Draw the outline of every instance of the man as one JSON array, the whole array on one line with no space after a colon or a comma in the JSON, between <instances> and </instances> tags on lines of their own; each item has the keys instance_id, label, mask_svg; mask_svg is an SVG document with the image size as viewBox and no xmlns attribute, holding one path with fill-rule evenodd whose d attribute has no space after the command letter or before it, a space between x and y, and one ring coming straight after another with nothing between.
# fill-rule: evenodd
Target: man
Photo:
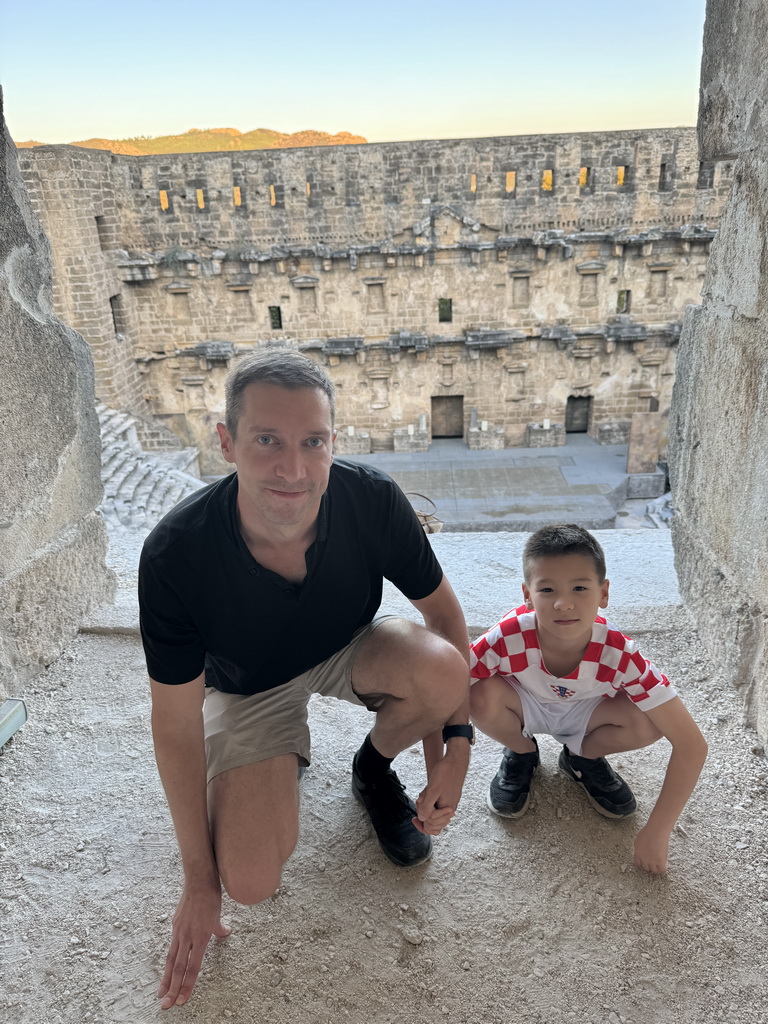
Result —
<instances>
[{"instance_id":1,"label":"man","mask_svg":"<svg viewBox=\"0 0 768 1024\"><path fill-rule=\"evenodd\" d=\"M210 937L228 934L220 919L222 883L233 900L252 905L270 896L279 885L282 867L296 845L298 830L298 770L310 762L307 702L312 692L341 697L377 712L374 727L353 759L353 794L366 807L383 851L399 866L415 865L430 857L432 841L455 813L469 760L467 633L462 611L404 495L386 475L368 467L333 462L334 389L322 367L291 351L272 351L241 362L227 381L225 424L217 424L223 456L238 472L192 495L166 516L144 543L139 582L142 633L150 678L155 752L182 856L185 886L173 921L173 937L158 995L164 1009L189 999ZM390 766L397 754L422 738L429 782L414 805ZM427 628L392 616L376 617L384 576L392 580L422 614Z\"/></svg>"}]
</instances>

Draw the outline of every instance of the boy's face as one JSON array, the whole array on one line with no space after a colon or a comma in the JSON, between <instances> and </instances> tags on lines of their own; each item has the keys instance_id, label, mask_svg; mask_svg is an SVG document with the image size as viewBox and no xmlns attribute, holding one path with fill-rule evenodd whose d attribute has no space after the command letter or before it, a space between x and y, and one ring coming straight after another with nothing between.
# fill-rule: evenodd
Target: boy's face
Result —
<instances>
[{"instance_id":1,"label":"boy's face","mask_svg":"<svg viewBox=\"0 0 768 1024\"><path fill-rule=\"evenodd\" d=\"M530 579L522 588L527 608L536 611L538 628L565 650L589 641L594 620L599 608L605 608L608 602L609 580L600 582L592 559L579 553L536 558L532 563Z\"/></svg>"}]
</instances>

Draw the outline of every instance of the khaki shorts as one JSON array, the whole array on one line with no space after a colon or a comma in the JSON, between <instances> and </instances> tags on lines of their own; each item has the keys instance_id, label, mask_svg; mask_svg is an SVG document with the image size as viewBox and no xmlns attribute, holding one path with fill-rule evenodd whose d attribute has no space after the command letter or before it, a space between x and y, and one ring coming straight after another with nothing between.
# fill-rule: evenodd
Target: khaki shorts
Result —
<instances>
[{"instance_id":1,"label":"khaki shorts","mask_svg":"<svg viewBox=\"0 0 768 1024\"><path fill-rule=\"evenodd\" d=\"M352 669L359 651L377 627L383 622L396 616L382 615L357 631L348 645L325 661L287 683L264 692L245 696L207 688L203 709L208 781L224 771L287 753L297 753L300 764L308 765L310 761L310 734L308 726L308 701L313 693L336 697L361 706L366 706L352 688Z\"/></svg>"}]
</instances>

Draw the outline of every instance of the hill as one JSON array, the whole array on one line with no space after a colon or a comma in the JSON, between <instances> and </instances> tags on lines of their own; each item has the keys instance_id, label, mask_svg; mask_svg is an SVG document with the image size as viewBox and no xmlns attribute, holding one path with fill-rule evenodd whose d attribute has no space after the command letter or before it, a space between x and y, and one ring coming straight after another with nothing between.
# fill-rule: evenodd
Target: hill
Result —
<instances>
[{"instance_id":1,"label":"hill","mask_svg":"<svg viewBox=\"0 0 768 1024\"><path fill-rule=\"evenodd\" d=\"M157 137L139 137L116 140L96 138L68 143L79 147L105 150L124 155L141 155L243 150L360 144L368 142L365 138L344 131L333 135L324 132L305 130L290 134L284 134L274 130L261 128L244 133L234 128L215 128L203 130L193 128L182 134ZM46 144L36 141L16 142L17 148L31 148Z\"/></svg>"}]
</instances>

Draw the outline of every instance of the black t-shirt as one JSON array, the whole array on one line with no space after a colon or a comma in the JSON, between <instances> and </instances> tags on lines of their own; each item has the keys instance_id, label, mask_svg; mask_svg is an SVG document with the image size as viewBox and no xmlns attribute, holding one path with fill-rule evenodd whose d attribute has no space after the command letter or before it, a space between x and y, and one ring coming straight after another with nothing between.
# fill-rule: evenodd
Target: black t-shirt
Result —
<instances>
[{"instance_id":1,"label":"black t-shirt","mask_svg":"<svg viewBox=\"0 0 768 1024\"><path fill-rule=\"evenodd\" d=\"M166 515L145 541L139 568L139 595L142 638L150 677L165 684L185 684L205 671L206 684L226 692L248 694L269 690L294 678L347 646L356 630L371 621L381 602L383 577L391 580L408 599L418 600L432 594L442 580L442 570L405 495L387 475L371 467L336 461L331 468L328 488L321 501L316 539L306 553L307 577L299 586L260 565L251 555L239 531L236 512L237 474L197 491Z\"/></svg>"}]
</instances>

